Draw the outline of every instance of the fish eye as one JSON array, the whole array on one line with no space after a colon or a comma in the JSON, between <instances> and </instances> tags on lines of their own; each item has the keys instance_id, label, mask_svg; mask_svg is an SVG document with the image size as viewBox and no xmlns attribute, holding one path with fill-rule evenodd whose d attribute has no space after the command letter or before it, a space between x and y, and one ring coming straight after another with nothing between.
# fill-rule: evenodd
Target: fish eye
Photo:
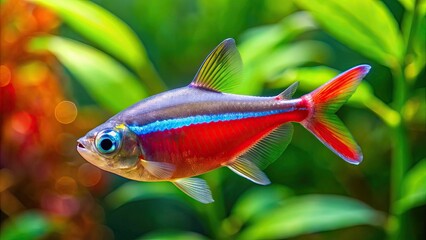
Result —
<instances>
[{"instance_id":1,"label":"fish eye","mask_svg":"<svg viewBox=\"0 0 426 240\"><path fill-rule=\"evenodd\" d=\"M98 151L103 154L108 154L112 153L118 149L120 145L121 137L119 133L115 131L111 130L105 130L103 131L98 133L95 140L95 144Z\"/></svg>"}]
</instances>

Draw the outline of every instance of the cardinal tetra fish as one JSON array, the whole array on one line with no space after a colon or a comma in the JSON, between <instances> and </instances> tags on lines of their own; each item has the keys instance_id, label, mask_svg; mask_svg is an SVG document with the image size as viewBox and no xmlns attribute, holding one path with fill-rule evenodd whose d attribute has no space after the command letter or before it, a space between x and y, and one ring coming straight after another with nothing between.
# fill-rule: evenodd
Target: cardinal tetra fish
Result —
<instances>
[{"instance_id":1,"label":"cardinal tetra fish","mask_svg":"<svg viewBox=\"0 0 426 240\"><path fill-rule=\"evenodd\" d=\"M127 178L139 181L170 181L189 196L203 203L214 202L206 181L196 176L221 167L226 167L238 174L258 184L266 185L271 182L262 170L280 156L290 142L293 132L292 122L299 122L332 151L349 163L359 164L363 157L360 149L347 129L334 113L344 104L370 69L369 65L359 65L339 75L312 92L295 99L291 98L298 84L294 84L277 96L265 97L239 95L223 93L236 84L242 63L233 39L226 39L213 50L205 60L192 81L188 86L164 92L143 100L124 110L89 132L78 140L77 150L86 160L100 168Z\"/></svg>"}]
</instances>

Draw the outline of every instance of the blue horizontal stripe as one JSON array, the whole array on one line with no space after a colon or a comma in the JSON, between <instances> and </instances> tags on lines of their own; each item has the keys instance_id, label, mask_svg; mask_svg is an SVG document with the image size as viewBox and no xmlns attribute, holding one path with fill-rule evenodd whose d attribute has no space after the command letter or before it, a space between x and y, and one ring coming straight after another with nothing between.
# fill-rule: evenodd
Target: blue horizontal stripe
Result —
<instances>
[{"instance_id":1,"label":"blue horizontal stripe","mask_svg":"<svg viewBox=\"0 0 426 240\"><path fill-rule=\"evenodd\" d=\"M138 135L142 135L160 131L175 129L196 124L202 124L215 122L226 121L238 120L247 118L260 117L291 111L292 109L273 110L260 112L233 113L229 113L210 115L202 115L192 116L181 118L171 119L165 120L161 120L150 123L143 126L128 126L132 131Z\"/></svg>"}]
</instances>

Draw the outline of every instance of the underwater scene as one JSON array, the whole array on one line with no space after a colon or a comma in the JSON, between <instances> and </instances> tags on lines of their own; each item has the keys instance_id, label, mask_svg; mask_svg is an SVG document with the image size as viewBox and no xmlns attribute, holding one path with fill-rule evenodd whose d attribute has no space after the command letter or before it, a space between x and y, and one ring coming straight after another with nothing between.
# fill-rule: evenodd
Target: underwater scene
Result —
<instances>
[{"instance_id":1,"label":"underwater scene","mask_svg":"<svg viewBox=\"0 0 426 240\"><path fill-rule=\"evenodd\" d=\"M241 0L0 0L0 11L0 236L0 240L41 239L179 239L183 240L226 239L250 240L277 239L313 240L332 239L426 239L426 0L420 0L257 0L253 1Z\"/></svg>"}]
</instances>

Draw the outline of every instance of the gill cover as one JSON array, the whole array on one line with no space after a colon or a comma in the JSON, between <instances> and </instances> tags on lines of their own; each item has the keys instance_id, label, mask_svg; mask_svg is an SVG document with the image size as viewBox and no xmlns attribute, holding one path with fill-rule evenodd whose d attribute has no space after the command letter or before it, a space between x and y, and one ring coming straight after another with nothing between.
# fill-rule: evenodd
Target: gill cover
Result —
<instances>
[{"instance_id":1,"label":"gill cover","mask_svg":"<svg viewBox=\"0 0 426 240\"><path fill-rule=\"evenodd\" d=\"M122 169L127 169L132 168L136 166L142 153L137 136L124 124L120 124L116 125L111 124L100 131L96 133L94 133L92 146L99 156L99 157L105 164L111 168ZM113 169L108 169L109 171L113 171Z\"/></svg>"},{"instance_id":2,"label":"gill cover","mask_svg":"<svg viewBox=\"0 0 426 240\"><path fill-rule=\"evenodd\" d=\"M142 151L140 147L137 135L130 130L125 124L121 124L117 126L116 125L115 130L119 132L121 136L121 144L116 156L115 159L118 160L117 167L121 169L130 168L134 167L138 162L140 158L138 157L142 155Z\"/></svg>"}]
</instances>

